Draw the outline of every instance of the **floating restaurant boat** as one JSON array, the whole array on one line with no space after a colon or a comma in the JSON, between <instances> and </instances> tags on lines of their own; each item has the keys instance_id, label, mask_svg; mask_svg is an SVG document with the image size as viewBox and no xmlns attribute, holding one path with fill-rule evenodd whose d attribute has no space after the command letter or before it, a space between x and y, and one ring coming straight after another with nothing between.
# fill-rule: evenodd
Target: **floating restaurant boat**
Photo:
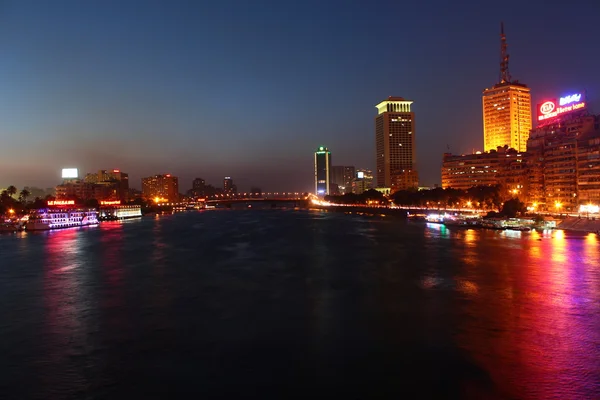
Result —
<instances>
[{"instance_id":1,"label":"floating restaurant boat","mask_svg":"<svg viewBox=\"0 0 600 400\"><path fill-rule=\"evenodd\" d=\"M121 201L100 201L99 217L98 217L100 221L112 221L119 220L142 217L141 206L137 205L121 205Z\"/></svg>"},{"instance_id":2,"label":"floating restaurant boat","mask_svg":"<svg viewBox=\"0 0 600 400\"><path fill-rule=\"evenodd\" d=\"M25 227L28 231L56 229L85 226L98 224L97 214L99 213L93 208L80 208L76 206L74 201L70 200L48 201L48 208L40 209L33 211L30 215Z\"/></svg>"}]
</instances>

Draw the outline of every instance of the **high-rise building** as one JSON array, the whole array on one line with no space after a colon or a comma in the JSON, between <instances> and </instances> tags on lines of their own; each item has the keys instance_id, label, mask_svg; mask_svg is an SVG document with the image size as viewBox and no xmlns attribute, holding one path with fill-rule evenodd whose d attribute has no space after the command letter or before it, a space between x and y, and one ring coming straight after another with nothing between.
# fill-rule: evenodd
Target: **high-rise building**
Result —
<instances>
[{"instance_id":1,"label":"high-rise building","mask_svg":"<svg viewBox=\"0 0 600 400\"><path fill-rule=\"evenodd\" d=\"M147 200L153 200L157 202L179 202L178 178L166 173L165 175L157 175L150 177L142 178L142 196Z\"/></svg>"},{"instance_id":2,"label":"high-rise building","mask_svg":"<svg viewBox=\"0 0 600 400\"><path fill-rule=\"evenodd\" d=\"M343 187L344 185L344 166L331 166L331 183L338 185L338 187Z\"/></svg>"},{"instance_id":3,"label":"high-rise building","mask_svg":"<svg viewBox=\"0 0 600 400\"><path fill-rule=\"evenodd\" d=\"M355 166L331 166L331 184L336 185L338 190L338 194L352 193L352 183L355 178Z\"/></svg>"},{"instance_id":4,"label":"high-rise building","mask_svg":"<svg viewBox=\"0 0 600 400\"><path fill-rule=\"evenodd\" d=\"M390 97L377 105L378 114L375 118L376 160L376 187L389 188L394 192L418 186L418 175L416 169L415 120L414 114L411 110L412 101L399 97Z\"/></svg>"},{"instance_id":5,"label":"high-rise building","mask_svg":"<svg viewBox=\"0 0 600 400\"><path fill-rule=\"evenodd\" d=\"M352 191L352 183L356 176L355 166L345 166L344 169L344 185L345 189L344 193L351 193Z\"/></svg>"},{"instance_id":6,"label":"high-rise building","mask_svg":"<svg viewBox=\"0 0 600 400\"><path fill-rule=\"evenodd\" d=\"M524 84L512 80L508 68L509 55L507 53L506 35L501 24L501 48L500 81L491 88L484 90L482 100L483 108L484 152L507 146L521 152L525 152L527 141L532 125L530 89Z\"/></svg>"},{"instance_id":7,"label":"high-rise building","mask_svg":"<svg viewBox=\"0 0 600 400\"><path fill-rule=\"evenodd\" d=\"M229 176L225 176L223 182L223 192L227 194L233 194L237 193L237 187L233 182L232 178Z\"/></svg>"},{"instance_id":8,"label":"high-rise building","mask_svg":"<svg viewBox=\"0 0 600 400\"><path fill-rule=\"evenodd\" d=\"M326 147L320 146L314 154L315 168L315 194L318 196L323 196L331 194L330 190L331 176L331 153Z\"/></svg>"}]
</instances>

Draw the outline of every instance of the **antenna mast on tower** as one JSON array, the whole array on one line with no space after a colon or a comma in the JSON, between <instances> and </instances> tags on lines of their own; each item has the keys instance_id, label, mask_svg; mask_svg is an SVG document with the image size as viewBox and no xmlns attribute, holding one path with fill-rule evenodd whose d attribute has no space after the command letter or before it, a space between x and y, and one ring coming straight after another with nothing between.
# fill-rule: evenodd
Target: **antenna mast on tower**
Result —
<instances>
[{"instance_id":1,"label":"antenna mast on tower","mask_svg":"<svg viewBox=\"0 0 600 400\"><path fill-rule=\"evenodd\" d=\"M507 52L507 48L506 37L504 30L503 22L501 22L501 31L500 35L501 41L501 50L500 73L500 83L511 83L511 77L509 71L509 56Z\"/></svg>"}]
</instances>

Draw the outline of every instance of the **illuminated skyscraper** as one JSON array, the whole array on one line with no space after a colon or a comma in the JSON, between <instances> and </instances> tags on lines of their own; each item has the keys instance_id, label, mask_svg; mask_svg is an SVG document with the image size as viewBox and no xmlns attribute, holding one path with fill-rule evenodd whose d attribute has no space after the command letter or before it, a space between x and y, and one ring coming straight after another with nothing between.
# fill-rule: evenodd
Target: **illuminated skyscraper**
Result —
<instances>
[{"instance_id":1,"label":"illuminated skyscraper","mask_svg":"<svg viewBox=\"0 0 600 400\"><path fill-rule=\"evenodd\" d=\"M415 123L414 114L411 110L412 101L399 97L390 97L377 105L378 114L375 118L376 158L376 186L390 188L392 192L418 187L418 176L416 168Z\"/></svg>"},{"instance_id":2,"label":"illuminated skyscraper","mask_svg":"<svg viewBox=\"0 0 600 400\"><path fill-rule=\"evenodd\" d=\"M521 152L526 151L527 138L532 127L531 108L531 98L530 89L524 84L511 80L508 68L509 56L507 52L506 38L501 24L501 47L500 82L489 89L485 89L483 93L483 116L484 138L484 151L495 150L506 145Z\"/></svg>"},{"instance_id":3,"label":"illuminated skyscraper","mask_svg":"<svg viewBox=\"0 0 600 400\"><path fill-rule=\"evenodd\" d=\"M317 149L314 155L315 159L315 194L318 196L324 196L330 194L331 166L331 153L326 147L322 146Z\"/></svg>"}]
</instances>

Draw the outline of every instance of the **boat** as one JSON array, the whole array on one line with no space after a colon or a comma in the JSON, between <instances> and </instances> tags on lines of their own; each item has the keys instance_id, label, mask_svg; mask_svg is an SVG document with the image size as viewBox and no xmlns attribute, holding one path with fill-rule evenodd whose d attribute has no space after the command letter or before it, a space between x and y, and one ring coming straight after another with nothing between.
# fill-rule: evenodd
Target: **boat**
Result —
<instances>
[{"instance_id":1,"label":"boat","mask_svg":"<svg viewBox=\"0 0 600 400\"><path fill-rule=\"evenodd\" d=\"M103 221L115 221L133 218L141 218L142 216L141 207L138 205L121 205L120 202L111 202L112 204L106 204L110 202L102 202L99 211L98 220Z\"/></svg>"},{"instance_id":2,"label":"boat","mask_svg":"<svg viewBox=\"0 0 600 400\"><path fill-rule=\"evenodd\" d=\"M0 232L16 232L18 229L17 225L16 225L12 223L1 223L0 226Z\"/></svg>"},{"instance_id":3,"label":"boat","mask_svg":"<svg viewBox=\"0 0 600 400\"><path fill-rule=\"evenodd\" d=\"M65 228L85 226L98 224L98 212L93 208L67 208L63 209L53 208L37 209L31 213L25 228L28 231L45 230Z\"/></svg>"}]
</instances>

